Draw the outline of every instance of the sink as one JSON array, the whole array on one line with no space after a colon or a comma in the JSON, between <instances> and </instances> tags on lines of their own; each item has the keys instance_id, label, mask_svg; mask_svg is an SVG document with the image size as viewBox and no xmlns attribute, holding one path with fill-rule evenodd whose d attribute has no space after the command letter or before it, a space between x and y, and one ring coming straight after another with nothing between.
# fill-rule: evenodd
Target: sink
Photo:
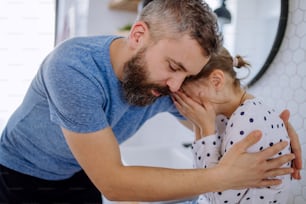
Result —
<instances>
[{"instance_id":1,"label":"sink","mask_svg":"<svg viewBox=\"0 0 306 204\"><path fill-rule=\"evenodd\" d=\"M147 166L162 167L180 169L193 168L193 162L191 153L190 149L186 148L182 145L181 147L177 146L133 146L121 147L121 154L122 160L125 165L138 165Z\"/></svg>"}]
</instances>

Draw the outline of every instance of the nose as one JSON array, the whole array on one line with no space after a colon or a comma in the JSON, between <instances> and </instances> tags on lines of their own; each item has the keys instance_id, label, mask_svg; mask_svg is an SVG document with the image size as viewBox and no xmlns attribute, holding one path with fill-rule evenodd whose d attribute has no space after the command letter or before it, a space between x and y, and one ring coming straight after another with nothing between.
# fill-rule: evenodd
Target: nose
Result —
<instances>
[{"instance_id":1,"label":"nose","mask_svg":"<svg viewBox=\"0 0 306 204\"><path fill-rule=\"evenodd\" d=\"M179 90L185 78L186 77L175 77L177 78L172 77L174 78L169 78L167 81L167 85L169 88L171 92L175 92Z\"/></svg>"}]
</instances>

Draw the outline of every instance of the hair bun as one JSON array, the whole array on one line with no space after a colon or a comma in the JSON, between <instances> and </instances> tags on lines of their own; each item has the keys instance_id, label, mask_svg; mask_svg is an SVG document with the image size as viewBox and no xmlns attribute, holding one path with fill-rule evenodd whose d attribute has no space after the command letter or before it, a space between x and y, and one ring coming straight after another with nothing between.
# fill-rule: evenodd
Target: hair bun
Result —
<instances>
[{"instance_id":1,"label":"hair bun","mask_svg":"<svg viewBox=\"0 0 306 204\"><path fill-rule=\"evenodd\" d=\"M233 57L233 67L238 67L239 61L237 57Z\"/></svg>"}]
</instances>

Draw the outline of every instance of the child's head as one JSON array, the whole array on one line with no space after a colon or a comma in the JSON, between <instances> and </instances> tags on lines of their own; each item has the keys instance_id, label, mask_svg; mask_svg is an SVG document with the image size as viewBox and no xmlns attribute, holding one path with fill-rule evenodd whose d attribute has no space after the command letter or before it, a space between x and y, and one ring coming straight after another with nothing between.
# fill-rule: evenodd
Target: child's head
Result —
<instances>
[{"instance_id":1,"label":"child's head","mask_svg":"<svg viewBox=\"0 0 306 204\"><path fill-rule=\"evenodd\" d=\"M227 100L231 93L234 93L240 90L240 79L238 79L234 67L239 68L245 67L246 68L251 65L246 61L239 55L232 57L226 48L222 47L217 55L212 55L209 61L198 75L188 78L184 83L182 88L185 92L199 102L199 96L204 97L211 102L220 103Z\"/></svg>"},{"instance_id":2,"label":"child's head","mask_svg":"<svg viewBox=\"0 0 306 204\"><path fill-rule=\"evenodd\" d=\"M234 57L232 57L228 50L226 48L222 47L218 53L219 54L213 55L212 54L211 58L208 63L207 63L199 74L186 80L186 83L190 83L189 82L198 80L202 78L208 78L211 73L215 70L218 69L229 75L232 78L235 85L240 86L240 81L237 77L236 74L236 70L235 72L234 67L239 68L245 67L249 67L251 65L246 61L244 60L242 56L238 55Z\"/></svg>"}]
</instances>

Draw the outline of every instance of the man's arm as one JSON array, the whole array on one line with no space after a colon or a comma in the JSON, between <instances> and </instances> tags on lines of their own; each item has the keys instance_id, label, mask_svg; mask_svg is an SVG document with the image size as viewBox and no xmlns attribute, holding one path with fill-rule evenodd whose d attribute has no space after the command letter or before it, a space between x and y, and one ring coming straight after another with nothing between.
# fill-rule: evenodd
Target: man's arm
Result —
<instances>
[{"instance_id":1,"label":"man's arm","mask_svg":"<svg viewBox=\"0 0 306 204\"><path fill-rule=\"evenodd\" d=\"M96 132L84 134L76 133L63 129L66 140L74 155L84 170L95 185L109 200L126 201L154 201L179 199L194 196L205 192L218 191L222 191L231 188L241 188L253 186L259 187L275 185L279 184L280 180L265 180L265 178L291 173L292 169L278 168L283 164L293 159L291 155L285 155L277 159L271 160L267 160L286 146L285 142L279 143L268 149L259 153L251 154L246 153L246 149L261 139L257 131L251 134L233 147L227 155L216 167L209 169L193 169L179 170L162 168L135 166L124 166L121 161L119 146L110 127Z\"/></svg>"}]
</instances>

